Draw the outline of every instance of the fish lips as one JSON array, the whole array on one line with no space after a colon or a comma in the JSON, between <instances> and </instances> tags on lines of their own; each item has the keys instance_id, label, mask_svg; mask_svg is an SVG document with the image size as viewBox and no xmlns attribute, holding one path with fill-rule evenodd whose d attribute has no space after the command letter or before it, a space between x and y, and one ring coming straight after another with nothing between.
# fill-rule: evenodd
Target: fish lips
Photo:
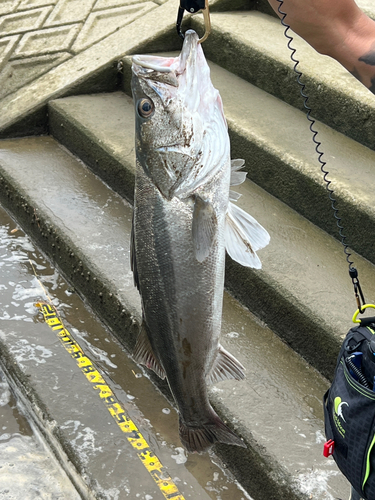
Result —
<instances>
[{"instance_id":1,"label":"fish lips","mask_svg":"<svg viewBox=\"0 0 375 500\"><path fill-rule=\"evenodd\" d=\"M198 59L202 58L202 62L205 63L204 55L201 46L198 42L199 38L196 32L192 30L188 30L185 35L184 43L180 55L176 57L164 57L153 55L134 55L132 59L132 68L133 72L137 77L155 81L178 87L179 85L178 76L184 73L190 67L194 67Z\"/></svg>"}]
</instances>

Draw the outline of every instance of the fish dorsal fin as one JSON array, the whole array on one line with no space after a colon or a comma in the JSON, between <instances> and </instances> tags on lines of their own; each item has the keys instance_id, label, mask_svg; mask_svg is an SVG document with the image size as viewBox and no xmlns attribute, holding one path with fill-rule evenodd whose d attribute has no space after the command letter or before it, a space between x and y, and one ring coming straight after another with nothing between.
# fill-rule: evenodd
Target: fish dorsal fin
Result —
<instances>
[{"instance_id":1,"label":"fish dorsal fin","mask_svg":"<svg viewBox=\"0 0 375 500\"><path fill-rule=\"evenodd\" d=\"M244 371L245 369L241 363L233 356L220 345L218 353L215 361L209 374L206 381L210 384L214 384L221 381L229 379L242 380L245 376Z\"/></svg>"},{"instance_id":2,"label":"fish dorsal fin","mask_svg":"<svg viewBox=\"0 0 375 500\"><path fill-rule=\"evenodd\" d=\"M142 325L133 353L134 360L138 363L143 365L152 370L162 379L166 379L166 374L163 368L153 352L150 342L147 335L147 328L144 321L143 321Z\"/></svg>"},{"instance_id":3,"label":"fish dorsal fin","mask_svg":"<svg viewBox=\"0 0 375 500\"><path fill-rule=\"evenodd\" d=\"M226 250L232 259L244 266L259 269L262 267L261 262L256 253L256 251L266 246L270 242L270 237L267 231L251 216L237 206L229 202L226 218L225 233L225 238Z\"/></svg>"},{"instance_id":4,"label":"fish dorsal fin","mask_svg":"<svg viewBox=\"0 0 375 500\"><path fill-rule=\"evenodd\" d=\"M230 185L233 186L241 184L246 180L247 173L245 172L239 172L240 169L244 166L245 162L245 160L241 159L233 159L235 160L231 160L231 172Z\"/></svg>"},{"instance_id":5,"label":"fish dorsal fin","mask_svg":"<svg viewBox=\"0 0 375 500\"><path fill-rule=\"evenodd\" d=\"M217 234L217 219L215 211L211 203L202 199L196 195L194 207L192 227L192 234L195 257L199 262L203 262L208 257L209 253Z\"/></svg>"}]
</instances>

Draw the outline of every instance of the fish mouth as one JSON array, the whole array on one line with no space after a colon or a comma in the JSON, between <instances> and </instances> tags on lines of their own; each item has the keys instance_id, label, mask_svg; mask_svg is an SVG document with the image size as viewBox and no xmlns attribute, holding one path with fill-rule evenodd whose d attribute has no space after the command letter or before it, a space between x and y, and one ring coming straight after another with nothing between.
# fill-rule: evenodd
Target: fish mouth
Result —
<instances>
[{"instance_id":1,"label":"fish mouth","mask_svg":"<svg viewBox=\"0 0 375 500\"><path fill-rule=\"evenodd\" d=\"M133 63L141 68L148 69L162 73L167 73L172 72L171 66L176 58L167 58L158 56L146 55L135 55L132 59Z\"/></svg>"},{"instance_id":2,"label":"fish mouth","mask_svg":"<svg viewBox=\"0 0 375 500\"><path fill-rule=\"evenodd\" d=\"M135 55L132 57L133 69L136 73L143 72L142 70L151 70L158 73L170 73L174 72L176 75L181 74L185 71L188 64L196 61L197 55L200 49L199 38L198 34L193 30L188 30L185 34L184 43L180 55L177 57L164 57L153 55Z\"/></svg>"}]
</instances>

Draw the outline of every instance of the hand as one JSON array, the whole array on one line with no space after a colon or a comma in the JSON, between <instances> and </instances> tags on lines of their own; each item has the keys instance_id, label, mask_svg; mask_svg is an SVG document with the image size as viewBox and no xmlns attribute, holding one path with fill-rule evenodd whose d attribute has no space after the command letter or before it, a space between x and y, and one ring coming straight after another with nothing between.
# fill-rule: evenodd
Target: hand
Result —
<instances>
[{"instance_id":1,"label":"hand","mask_svg":"<svg viewBox=\"0 0 375 500\"><path fill-rule=\"evenodd\" d=\"M375 23L362 12L353 0L284 0L281 10L287 14L285 20L293 30L303 38L320 53L332 57L339 62L368 88L375 93ZM280 4L279 0L268 0L275 11L280 15L278 11Z\"/></svg>"}]
</instances>

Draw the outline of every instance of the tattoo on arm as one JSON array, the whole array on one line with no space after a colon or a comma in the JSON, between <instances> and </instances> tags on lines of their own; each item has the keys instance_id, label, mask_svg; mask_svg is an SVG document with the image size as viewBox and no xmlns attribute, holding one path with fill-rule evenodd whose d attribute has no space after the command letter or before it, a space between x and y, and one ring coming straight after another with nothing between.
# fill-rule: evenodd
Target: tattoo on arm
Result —
<instances>
[{"instance_id":1,"label":"tattoo on arm","mask_svg":"<svg viewBox=\"0 0 375 500\"><path fill-rule=\"evenodd\" d=\"M358 59L359 61L369 65L371 66L375 66L375 51L373 50L372 50L362 56ZM375 94L375 77L371 79L371 85L369 88L370 91ZM357 71L355 71L352 73L360 82L361 80Z\"/></svg>"},{"instance_id":2,"label":"tattoo on arm","mask_svg":"<svg viewBox=\"0 0 375 500\"><path fill-rule=\"evenodd\" d=\"M358 59L359 61L363 62L372 66L375 66L375 51L371 51L369 52Z\"/></svg>"},{"instance_id":3,"label":"tattoo on arm","mask_svg":"<svg viewBox=\"0 0 375 500\"><path fill-rule=\"evenodd\" d=\"M354 70L350 72L354 77L362 83L361 77L359 72L355 69Z\"/></svg>"}]
</instances>

